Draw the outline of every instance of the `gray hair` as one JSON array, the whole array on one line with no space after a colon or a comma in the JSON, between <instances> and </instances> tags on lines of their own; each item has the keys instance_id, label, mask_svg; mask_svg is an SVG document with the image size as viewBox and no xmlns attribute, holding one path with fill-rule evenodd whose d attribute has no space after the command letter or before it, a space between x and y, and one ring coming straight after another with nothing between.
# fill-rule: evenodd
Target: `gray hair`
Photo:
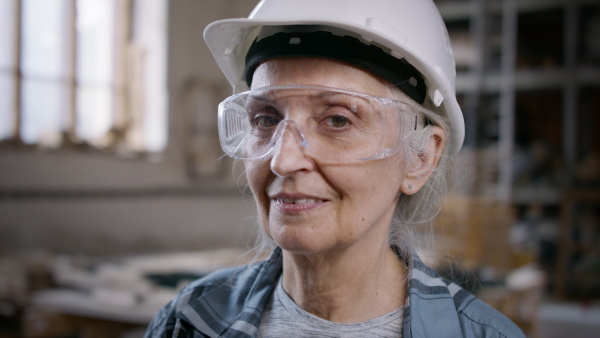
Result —
<instances>
[{"instance_id":1,"label":"gray hair","mask_svg":"<svg viewBox=\"0 0 600 338\"><path fill-rule=\"evenodd\" d=\"M410 255L412 250L422 253L429 251L432 243L432 224L439 213L447 196L449 188L449 183L453 173L455 156L447 155L453 153L450 142L446 142L436 167L427 181L418 192L411 195L401 195L396 205L394 217L390 226L388 239L391 246L396 246L400 252ZM403 148L401 157L408 169L418 161L419 154L423 152L430 142L436 142L431 138L430 126L438 126L445 132L447 140L451 132L448 120L445 116L443 109L436 107L429 99L422 105L418 105L396 87L389 86L390 97L406 101L412 101L415 107L421 108L419 112L423 115L428 124L422 133L413 133Z\"/></svg>"}]
</instances>

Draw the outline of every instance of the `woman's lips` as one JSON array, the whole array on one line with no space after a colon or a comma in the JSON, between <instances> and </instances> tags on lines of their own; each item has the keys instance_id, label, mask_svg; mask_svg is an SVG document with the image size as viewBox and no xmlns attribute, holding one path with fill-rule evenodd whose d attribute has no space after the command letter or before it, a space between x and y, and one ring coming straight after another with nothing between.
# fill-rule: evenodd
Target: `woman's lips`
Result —
<instances>
[{"instance_id":1,"label":"woman's lips","mask_svg":"<svg viewBox=\"0 0 600 338\"><path fill-rule=\"evenodd\" d=\"M277 200L281 202L281 203L292 204L301 204L314 203L321 202L324 200L321 200L310 198L290 199L292 198L282 198Z\"/></svg>"},{"instance_id":2,"label":"woman's lips","mask_svg":"<svg viewBox=\"0 0 600 338\"><path fill-rule=\"evenodd\" d=\"M327 200L311 197L302 197L280 196L273 196L272 201L273 205L279 210L285 213L294 214L298 214L312 210L313 210L322 206L327 202Z\"/></svg>"}]
</instances>

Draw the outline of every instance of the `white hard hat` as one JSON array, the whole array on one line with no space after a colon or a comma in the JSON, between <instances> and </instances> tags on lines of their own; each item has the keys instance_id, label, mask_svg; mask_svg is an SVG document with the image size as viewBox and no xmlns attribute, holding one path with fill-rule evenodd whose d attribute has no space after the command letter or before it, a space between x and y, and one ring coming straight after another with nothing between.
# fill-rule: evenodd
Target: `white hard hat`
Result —
<instances>
[{"instance_id":1,"label":"white hard hat","mask_svg":"<svg viewBox=\"0 0 600 338\"><path fill-rule=\"evenodd\" d=\"M436 107L441 107L450 123L450 145L455 154L461 148L464 137L464 121L460 107L456 99L455 88L456 69L453 54L445 25L433 1L426 0L262 0L247 18L227 19L214 22L207 26L204 32L204 37L208 46L224 74L237 93L248 88L246 74L246 57L251 47L256 40L282 30L281 27L302 25L318 26L321 31L350 35L359 39L364 45L374 45L396 59L403 59L415 69L424 80L423 93Z\"/></svg>"}]
</instances>

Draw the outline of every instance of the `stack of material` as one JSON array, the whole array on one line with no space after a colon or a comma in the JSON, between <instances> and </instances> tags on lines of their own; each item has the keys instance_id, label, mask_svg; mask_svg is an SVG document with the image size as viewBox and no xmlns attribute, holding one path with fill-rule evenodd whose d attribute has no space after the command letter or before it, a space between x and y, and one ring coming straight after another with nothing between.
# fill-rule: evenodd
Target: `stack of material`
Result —
<instances>
[{"instance_id":1,"label":"stack of material","mask_svg":"<svg viewBox=\"0 0 600 338\"><path fill-rule=\"evenodd\" d=\"M511 251L509 240L510 227L515 223L515 213L512 208L497 201L482 198L453 196L447 200L441 213L434 225L435 245L433 249L436 259L435 266L456 265L471 271L484 268L492 271L497 275L505 275L512 268Z\"/></svg>"},{"instance_id":2,"label":"stack of material","mask_svg":"<svg viewBox=\"0 0 600 338\"><path fill-rule=\"evenodd\" d=\"M24 266L14 259L6 257L0 257L0 317L11 317L17 314L19 308L24 306L26 302L28 291L27 272Z\"/></svg>"},{"instance_id":3,"label":"stack of material","mask_svg":"<svg viewBox=\"0 0 600 338\"><path fill-rule=\"evenodd\" d=\"M51 287L52 283L51 276L51 268L55 258L52 254L34 251L23 251L19 252L7 253L0 255L0 317L14 317L27 305L31 293L38 290Z\"/></svg>"},{"instance_id":4,"label":"stack of material","mask_svg":"<svg viewBox=\"0 0 600 338\"><path fill-rule=\"evenodd\" d=\"M23 316L24 337L35 338L74 336L90 338L103 337L118 337L125 333L146 327L158 310L175 297L177 291L190 281L218 269L243 263L240 259L244 251L237 249L221 249L221 250L128 257L113 261L98 262L92 259L65 256L57 258L53 269L54 277L57 287L36 292L30 298L29 305Z\"/></svg>"}]
</instances>

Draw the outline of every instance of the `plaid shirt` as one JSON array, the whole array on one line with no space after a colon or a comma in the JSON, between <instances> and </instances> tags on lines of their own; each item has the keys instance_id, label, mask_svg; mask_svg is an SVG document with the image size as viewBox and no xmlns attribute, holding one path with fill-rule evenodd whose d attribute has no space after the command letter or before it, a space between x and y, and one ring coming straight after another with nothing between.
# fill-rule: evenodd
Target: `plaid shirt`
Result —
<instances>
[{"instance_id":1,"label":"plaid shirt","mask_svg":"<svg viewBox=\"0 0 600 338\"><path fill-rule=\"evenodd\" d=\"M176 298L159 311L146 332L145 338L240 337L256 337L266 305L273 292L282 270L282 258L281 249L277 248L267 260L248 266L221 270L192 283L182 290ZM495 337L502 338L525 337L521 331L507 318L458 286L441 278L432 270L425 265L413 254L408 287L408 300L404 315L404 337L433 337L437 338L476 337Z\"/></svg>"}]
</instances>

